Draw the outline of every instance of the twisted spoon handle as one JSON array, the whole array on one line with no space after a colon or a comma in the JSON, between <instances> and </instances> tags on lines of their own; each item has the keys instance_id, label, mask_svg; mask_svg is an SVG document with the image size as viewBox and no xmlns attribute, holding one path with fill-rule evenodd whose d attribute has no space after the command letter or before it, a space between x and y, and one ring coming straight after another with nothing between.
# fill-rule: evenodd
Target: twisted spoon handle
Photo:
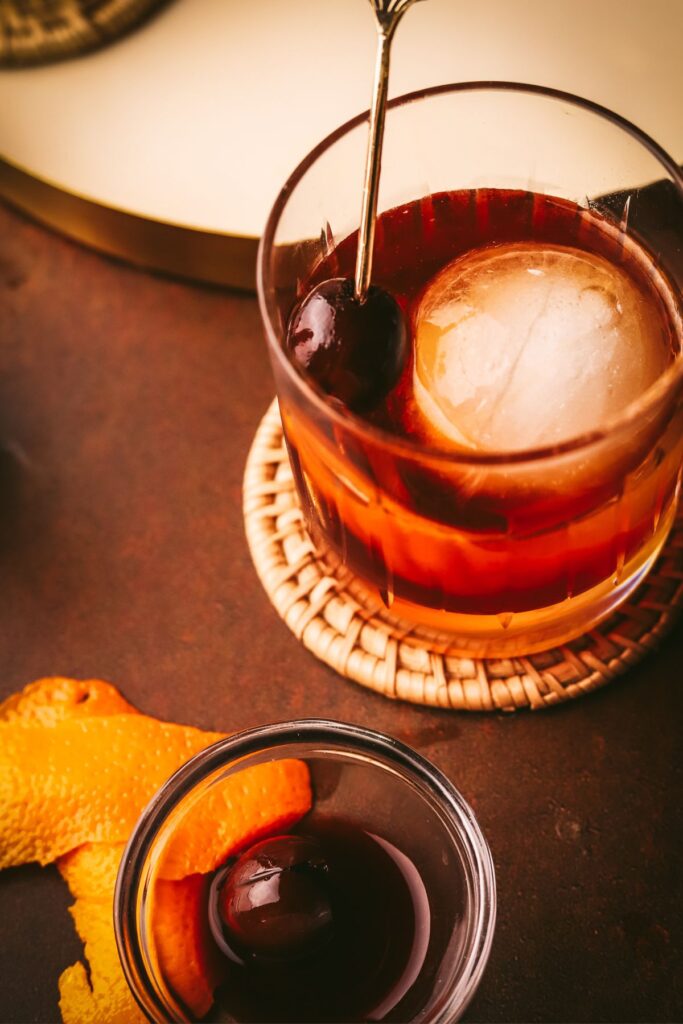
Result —
<instances>
[{"instance_id":1,"label":"twisted spoon handle","mask_svg":"<svg viewBox=\"0 0 683 1024\"><path fill-rule=\"evenodd\" d=\"M416 0L369 0L377 19L378 43L370 118L358 245L355 272L355 293L358 301L363 302L366 296L371 277L378 195L389 76L391 43L396 29L403 15Z\"/></svg>"}]
</instances>

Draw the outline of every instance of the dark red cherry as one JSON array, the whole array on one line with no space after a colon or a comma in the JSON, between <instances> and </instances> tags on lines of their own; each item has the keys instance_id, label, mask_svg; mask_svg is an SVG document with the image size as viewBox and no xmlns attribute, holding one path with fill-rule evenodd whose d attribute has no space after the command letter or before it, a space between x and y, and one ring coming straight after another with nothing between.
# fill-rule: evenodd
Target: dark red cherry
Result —
<instances>
[{"instance_id":1,"label":"dark red cherry","mask_svg":"<svg viewBox=\"0 0 683 1024\"><path fill-rule=\"evenodd\" d=\"M395 385L401 373L407 352L407 328L401 308L390 294L376 286L371 286L363 303L356 300L353 283L350 279L334 278L317 285L295 309L290 319L287 342L294 359L324 391L334 396L354 411L365 411L377 404Z\"/></svg>"},{"instance_id":2,"label":"dark red cherry","mask_svg":"<svg viewBox=\"0 0 683 1024\"><path fill-rule=\"evenodd\" d=\"M240 954L277 959L299 957L313 950L329 938L332 927L332 910L328 891L329 869L319 842L306 836L284 835L263 840L242 854L227 874L218 894L218 913L227 943Z\"/></svg>"}]
</instances>

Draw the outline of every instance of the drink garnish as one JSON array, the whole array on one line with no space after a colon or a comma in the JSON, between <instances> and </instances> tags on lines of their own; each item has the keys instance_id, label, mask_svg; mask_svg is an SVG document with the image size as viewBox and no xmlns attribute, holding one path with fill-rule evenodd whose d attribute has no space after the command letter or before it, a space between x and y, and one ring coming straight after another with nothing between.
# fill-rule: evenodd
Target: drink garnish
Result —
<instances>
[{"instance_id":1,"label":"drink garnish","mask_svg":"<svg viewBox=\"0 0 683 1024\"><path fill-rule=\"evenodd\" d=\"M363 302L357 299L350 279L338 278L325 281L313 289L293 312L288 331L288 346L296 361L323 390L354 411L361 412L372 408L391 390L400 377L407 350L407 330L404 316L395 299L387 292L375 286L370 287Z\"/></svg>"},{"instance_id":2,"label":"drink garnish","mask_svg":"<svg viewBox=\"0 0 683 1024\"><path fill-rule=\"evenodd\" d=\"M36 860L44 864L55 861L77 902L70 909L83 944L90 971L80 961L65 970L60 978L60 1008L65 1024L136 1024L144 1021L124 978L115 943L112 916L113 893L120 858L131 830L146 803L175 768L223 735L162 722L138 713L112 685L98 680L80 681L57 678L38 680L0 705L0 865L9 866ZM209 1011L217 978L214 949L203 912L211 870L258 838L291 825L311 808L308 768L299 760L264 763L234 774L215 787L206 806L194 805L163 850L154 895L155 940L161 969L170 986L199 1019Z\"/></svg>"},{"instance_id":3,"label":"drink garnish","mask_svg":"<svg viewBox=\"0 0 683 1024\"><path fill-rule=\"evenodd\" d=\"M399 21L415 0L370 0L376 19L378 42L366 157L364 182L354 279L330 279L316 285L295 308L289 322L287 344L296 362L323 390L356 412L367 411L389 393L399 379L407 354L407 332L402 309L394 297L384 289L370 285L389 75L391 44Z\"/></svg>"},{"instance_id":4,"label":"drink garnish","mask_svg":"<svg viewBox=\"0 0 683 1024\"><path fill-rule=\"evenodd\" d=\"M319 842L314 838L303 835L281 835L268 838L252 846L218 877L209 911L213 920L218 922L228 947L240 956L282 960L295 959L316 949L329 937L333 927L333 913L328 889L329 867Z\"/></svg>"}]
</instances>

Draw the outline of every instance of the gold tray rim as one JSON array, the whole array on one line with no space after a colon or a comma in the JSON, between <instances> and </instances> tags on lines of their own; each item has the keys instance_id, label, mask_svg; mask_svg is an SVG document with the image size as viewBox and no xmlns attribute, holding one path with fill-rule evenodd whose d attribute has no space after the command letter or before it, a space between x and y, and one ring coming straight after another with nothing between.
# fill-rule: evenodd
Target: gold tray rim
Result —
<instances>
[{"instance_id":1,"label":"gold tray rim","mask_svg":"<svg viewBox=\"0 0 683 1024\"><path fill-rule=\"evenodd\" d=\"M251 235L229 234L150 218L122 208L110 206L34 174L28 169L0 156L0 195L4 200L41 223L89 247L142 268L185 279L255 293L255 269L259 238Z\"/></svg>"}]
</instances>

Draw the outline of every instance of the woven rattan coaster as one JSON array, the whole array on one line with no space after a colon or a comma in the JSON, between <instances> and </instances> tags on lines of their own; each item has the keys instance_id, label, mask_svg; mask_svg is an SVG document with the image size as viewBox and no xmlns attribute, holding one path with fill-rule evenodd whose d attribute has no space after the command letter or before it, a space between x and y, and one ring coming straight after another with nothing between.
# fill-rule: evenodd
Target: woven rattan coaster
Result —
<instances>
[{"instance_id":1,"label":"woven rattan coaster","mask_svg":"<svg viewBox=\"0 0 683 1024\"><path fill-rule=\"evenodd\" d=\"M0 68L38 64L86 53L122 35L144 19L165 0L0 0Z\"/></svg>"},{"instance_id":2,"label":"woven rattan coaster","mask_svg":"<svg viewBox=\"0 0 683 1024\"><path fill-rule=\"evenodd\" d=\"M378 606L371 606L351 574L340 565L334 572L319 556L305 526L284 444L277 402L272 404L260 425L247 461L244 480L244 513L247 538L258 575L276 610L297 638L322 661L350 679L384 695L426 705L463 710L485 711L544 707L591 692L623 673L654 647L671 626L683 602L683 516L680 512L663 552L646 581L630 599L597 628L566 645L535 654L504 659L476 659L451 656Z\"/></svg>"}]
</instances>

